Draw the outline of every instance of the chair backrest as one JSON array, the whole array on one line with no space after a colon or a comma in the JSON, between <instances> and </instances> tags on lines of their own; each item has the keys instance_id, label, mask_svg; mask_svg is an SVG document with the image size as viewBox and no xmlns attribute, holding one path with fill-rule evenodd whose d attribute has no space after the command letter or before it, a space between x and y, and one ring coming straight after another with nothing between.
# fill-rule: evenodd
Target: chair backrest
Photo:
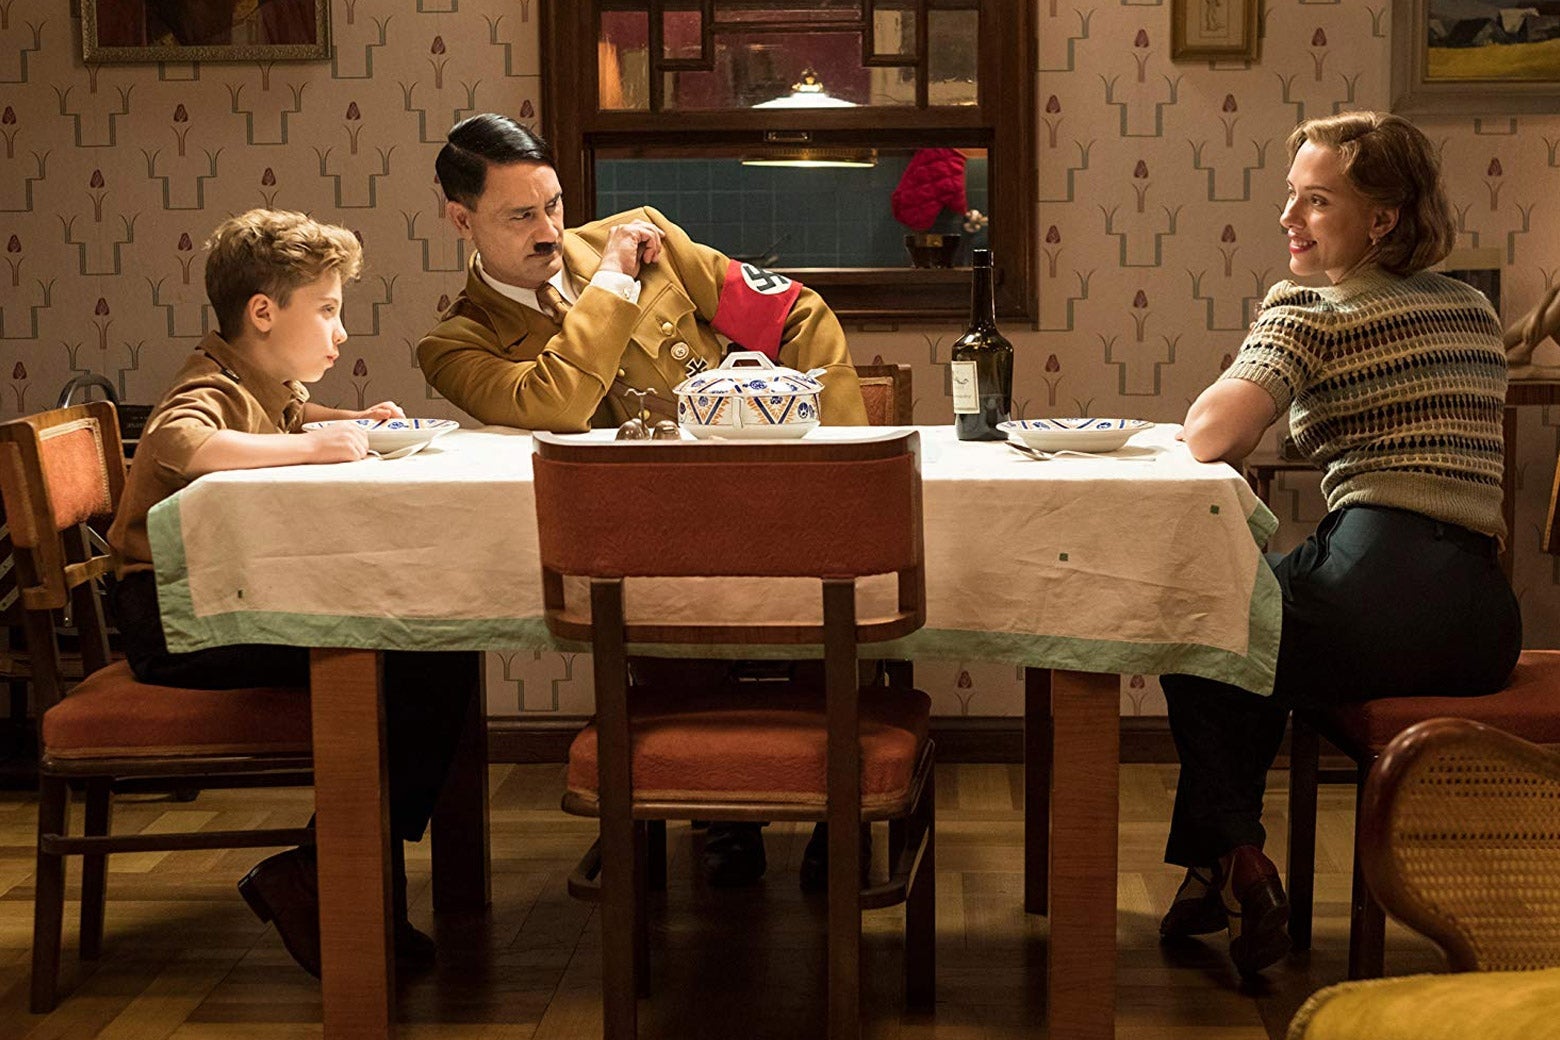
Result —
<instances>
[{"instance_id":1,"label":"chair backrest","mask_svg":"<svg viewBox=\"0 0 1560 1040\"><path fill-rule=\"evenodd\" d=\"M1356 849L1372 892L1389 913L1442 946L1453 970L1517 970L1560 966L1560 754L1485 725L1462 719L1438 718L1410 726L1387 746L1368 778L1361 807L1362 841Z\"/></svg>"},{"instance_id":2,"label":"chair backrest","mask_svg":"<svg viewBox=\"0 0 1560 1040\"><path fill-rule=\"evenodd\" d=\"M898 575L898 610L887 617L866 620L856 628L861 640L896 638L924 622L924 578L918 433L903 431L847 441L683 442L589 442L537 433L533 463L540 552L549 627L561 636L590 638L589 620L563 602L564 577L617 580L628 577L808 577L837 581L884 574ZM822 643L818 624L728 625L713 621L694 624L635 624L626 631L629 641L671 642Z\"/></svg>"},{"instance_id":3,"label":"chair backrest","mask_svg":"<svg viewBox=\"0 0 1560 1040\"><path fill-rule=\"evenodd\" d=\"M869 426L900 426L913 424L913 391L911 366L904 364L871 364L855 366L867 412Z\"/></svg>"},{"instance_id":4,"label":"chair backrest","mask_svg":"<svg viewBox=\"0 0 1560 1040\"><path fill-rule=\"evenodd\" d=\"M91 582L112 572L114 561L110 554L94 552L84 526L87 521L112 517L124 491L125 469L114 404L98 401L32 415L0 424L0 496L10 533L18 594L24 615L40 714L59 699L59 663L52 613L69 605L80 637L83 665L89 672L108 664L108 649L101 605Z\"/></svg>"},{"instance_id":5,"label":"chair backrest","mask_svg":"<svg viewBox=\"0 0 1560 1040\"><path fill-rule=\"evenodd\" d=\"M1560 459L1557 464L1553 482L1547 515L1543 543L1545 549L1549 554L1560 555L1560 523L1557 523L1557 512L1560 512Z\"/></svg>"}]
</instances>

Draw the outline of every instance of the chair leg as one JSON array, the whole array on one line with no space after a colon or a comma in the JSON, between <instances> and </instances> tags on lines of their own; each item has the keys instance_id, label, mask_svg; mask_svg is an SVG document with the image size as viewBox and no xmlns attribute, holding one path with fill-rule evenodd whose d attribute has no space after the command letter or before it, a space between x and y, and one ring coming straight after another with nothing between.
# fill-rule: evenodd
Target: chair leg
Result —
<instances>
[{"instance_id":1,"label":"chair leg","mask_svg":"<svg viewBox=\"0 0 1560 1040\"><path fill-rule=\"evenodd\" d=\"M920 819L918 829L924 828L925 846L906 905L905 938L906 1004L912 1010L931 1011L935 1005L936 900L935 821L935 768L928 773L917 812Z\"/></svg>"},{"instance_id":2,"label":"chair leg","mask_svg":"<svg viewBox=\"0 0 1560 1040\"><path fill-rule=\"evenodd\" d=\"M635 889L634 942L635 952L634 969L637 996L643 998L650 997L650 954L647 912L647 893L653 861L650 851L651 844L650 833L653 824L639 821L635 825Z\"/></svg>"},{"instance_id":3,"label":"chair leg","mask_svg":"<svg viewBox=\"0 0 1560 1040\"><path fill-rule=\"evenodd\" d=\"M1053 725L1051 709L1051 673L1048 669L1025 668L1024 772L1024 908L1027 913L1047 915L1049 911L1050 833L1049 820L1053 758Z\"/></svg>"},{"instance_id":4,"label":"chair leg","mask_svg":"<svg viewBox=\"0 0 1560 1040\"><path fill-rule=\"evenodd\" d=\"M1354 836L1354 861L1352 883L1348 979L1380 978L1384 970L1384 944L1385 914L1383 909L1370 893L1364 874L1360 852L1363 838L1360 820L1360 809L1363 799L1366 778L1373 759L1368 762L1361 763L1356 791L1356 820Z\"/></svg>"},{"instance_id":5,"label":"chair leg","mask_svg":"<svg viewBox=\"0 0 1560 1040\"><path fill-rule=\"evenodd\" d=\"M646 880L648 891L665 891L667 882L666 820L653 820L646 823L647 854L647 871Z\"/></svg>"},{"instance_id":6,"label":"chair leg","mask_svg":"<svg viewBox=\"0 0 1560 1040\"><path fill-rule=\"evenodd\" d=\"M1297 713L1292 719L1290 753L1287 880L1290 906L1289 932L1294 950L1308 950L1311 946L1313 913L1319 753L1319 733Z\"/></svg>"},{"instance_id":7,"label":"chair leg","mask_svg":"<svg viewBox=\"0 0 1560 1040\"><path fill-rule=\"evenodd\" d=\"M598 911L601 921L602 947L603 1040L633 1040L637 1037L638 963L642 955L639 939L640 900L636 898L642 878L635 851L634 824L628 820L604 817L601 821L602 865L600 875L601 897Z\"/></svg>"},{"instance_id":8,"label":"chair leg","mask_svg":"<svg viewBox=\"0 0 1560 1040\"><path fill-rule=\"evenodd\" d=\"M79 954L83 960L94 961L100 957L104 927L107 872L107 854L88 854L83 856L82 891L81 900ZM84 833L89 836L107 836L111 822L111 782L106 778L88 780L86 791Z\"/></svg>"},{"instance_id":9,"label":"chair leg","mask_svg":"<svg viewBox=\"0 0 1560 1040\"><path fill-rule=\"evenodd\" d=\"M860 873L860 828L856 826L840 826L832 820L829 830L827 937L828 953L828 978L827 987L828 1021L827 1040L860 1040L860 962L861 940Z\"/></svg>"},{"instance_id":10,"label":"chair leg","mask_svg":"<svg viewBox=\"0 0 1560 1040\"><path fill-rule=\"evenodd\" d=\"M62 779L45 776L40 783L39 822L38 831L40 843L36 863L35 896L30 1009L35 1015L52 1011L56 1004L61 945L65 874L63 855L43 852L42 842L45 835L65 835L69 796L67 783Z\"/></svg>"}]
</instances>

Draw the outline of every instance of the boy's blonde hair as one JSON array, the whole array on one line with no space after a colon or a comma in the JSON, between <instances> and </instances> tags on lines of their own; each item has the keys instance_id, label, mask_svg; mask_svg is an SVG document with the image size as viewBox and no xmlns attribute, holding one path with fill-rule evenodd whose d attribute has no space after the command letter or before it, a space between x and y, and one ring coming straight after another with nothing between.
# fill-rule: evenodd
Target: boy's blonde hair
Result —
<instances>
[{"instance_id":1,"label":"boy's blonde hair","mask_svg":"<svg viewBox=\"0 0 1560 1040\"><path fill-rule=\"evenodd\" d=\"M217 317L220 335L231 341L243 331L248 301L257 293L267 295L285 307L292 292L335 269L345 283L359 276L362 265L362 247L353 232L340 226L322 223L300 213L257 208L224 221L212 233L206 245L210 251L205 266L206 293Z\"/></svg>"},{"instance_id":2,"label":"boy's blonde hair","mask_svg":"<svg viewBox=\"0 0 1560 1040\"><path fill-rule=\"evenodd\" d=\"M1401 275L1413 274L1443 260L1455 244L1456 228L1443 186L1437 152L1420 129L1398 115L1356 110L1310 120L1299 125L1287 139L1290 162L1305 142L1337 151L1347 180L1367 199L1378 205L1399 208L1396 226L1378 242L1372 259L1385 269Z\"/></svg>"}]
</instances>

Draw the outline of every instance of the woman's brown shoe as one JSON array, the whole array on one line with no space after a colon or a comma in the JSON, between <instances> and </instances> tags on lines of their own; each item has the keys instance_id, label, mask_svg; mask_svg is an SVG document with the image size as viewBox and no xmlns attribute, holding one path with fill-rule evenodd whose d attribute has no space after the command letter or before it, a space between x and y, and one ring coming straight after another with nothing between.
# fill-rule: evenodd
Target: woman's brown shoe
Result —
<instances>
[{"instance_id":1,"label":"woman's brown shoe","mask_svg":"<svg viewBox=\"0 0 1560 1040\"><path fill-rule=\"evenodd\" d=\"M1226 905L1230 937L1230 955L1242 977L1249 979L1286 956L1292 947L1287 931L1289 905L1274 864L1254 845L1237 847L1230 855L1229 884L1224 890L1234 899L1235 905Z\"/></svg>"},{"instance_id":2,"label":"woman's brown shoe","mask_svg":"<svg viewBox=\"0 0 1560 1040\"><path fill-rule=\"evenodd\" d=\"M1159 933L1163 940L1176 940L1224 931L1228 921L1221 890L1222 881L1217 867L1205 871L1189 868L1171 905L1160 922Z\"/></svg>"},{"instance_id":3,"label":"woman's brown shoe","mask_svg":"<svg viewBox=\"0 0 1560 1040\"><path fill-rule=\"evenodd\" d=\"M278 853L260 862L238 882L238 890L261 922L274 923L286 949L300 967L316 978L321 977L315 854L311 846Z\"/></svg>"}]
</instances>

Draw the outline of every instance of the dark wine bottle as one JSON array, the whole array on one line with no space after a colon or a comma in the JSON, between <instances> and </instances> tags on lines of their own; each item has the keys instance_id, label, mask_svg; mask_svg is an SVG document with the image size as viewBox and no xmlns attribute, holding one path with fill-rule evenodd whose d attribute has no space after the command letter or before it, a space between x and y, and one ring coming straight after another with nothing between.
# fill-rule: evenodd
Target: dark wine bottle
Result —
<instances>
[{"instance_id":1,"label":"dark wine bottle","mask_svg":"<svg viewBox=\"0 0 1560 1040\"><path fill-rule=\"evenodd\" d=\"M950 365L956 432L960 440L1006 440L1006 435L997 425L1010 419L1013 360L1012 346L996 327L991 252L985 249L975 249L972 254L973 273L970 323L965 333L953 345Z\"/></svg>"}]
</instances>

